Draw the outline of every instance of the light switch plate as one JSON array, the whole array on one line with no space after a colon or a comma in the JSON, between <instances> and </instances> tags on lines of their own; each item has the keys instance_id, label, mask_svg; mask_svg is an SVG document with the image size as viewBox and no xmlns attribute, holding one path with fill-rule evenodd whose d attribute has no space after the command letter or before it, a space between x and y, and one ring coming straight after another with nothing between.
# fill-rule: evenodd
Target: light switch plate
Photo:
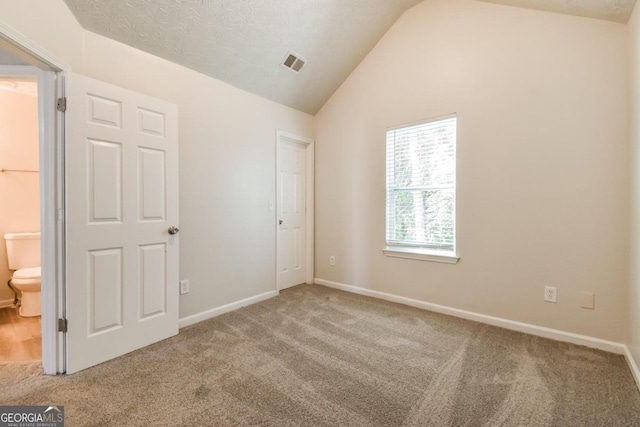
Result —
<instances>
[{"instance_id":1,"label":"light switch plate","mask_svg":"<svg viewBox=\"0 0 640 427\"><path fill-rule=\"evenodd\" d=\"M189 293L190 289L190 284L189 280L181 280L180 283L180 288L179 292L181 296L182 295Z\"/></svg>"}]
</instances>

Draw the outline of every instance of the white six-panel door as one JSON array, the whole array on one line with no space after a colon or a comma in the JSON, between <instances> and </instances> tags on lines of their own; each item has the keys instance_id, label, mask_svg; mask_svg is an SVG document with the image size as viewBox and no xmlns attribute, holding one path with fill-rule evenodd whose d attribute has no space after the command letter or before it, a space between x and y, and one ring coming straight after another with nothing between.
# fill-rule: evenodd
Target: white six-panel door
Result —
<instances>
[{"instance_id":1,"label":"white six-panel door","mask_svg":"<svg viewBox=\"0 0 640 427\"><path fill-rule=\"evenodd\" d=\"M306 158L305 145L281 137L278 141L277 172L277 218L278 222L277 231L277 283L279 291L305 282L306 244L306 205L306 173L305 166Z\"/></svg>"},{"instance_id":2,"label":"white six-panel door","mask_svg":"<svg viewBox=\"0 0 640 427\"><path fill-rule=\"evenodd\" d=\"M178 186L177 107L173 104L71 73L66 80L67 103L66 122L66 248L67 272L66 315L68 322L67 347L67 374L78 371L174 335L178 333L178 236L168 234L169 227L178 225Z\"/></svg>"}]
</instances>

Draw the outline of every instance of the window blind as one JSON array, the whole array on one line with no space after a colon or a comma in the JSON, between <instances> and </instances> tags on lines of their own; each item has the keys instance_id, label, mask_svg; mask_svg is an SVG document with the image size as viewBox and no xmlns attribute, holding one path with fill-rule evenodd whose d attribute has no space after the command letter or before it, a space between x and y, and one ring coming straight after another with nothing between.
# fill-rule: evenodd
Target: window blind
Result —
<instances>
[{"instance_id":1,"label":"window blind","mask_svg":"<svg viewBox=\"0 0 640 427\"><path fill-rule=\"evenodd\" d=\"M386 235L387 245L430 248L450 251L454 251L455 235L455 191L456 169L456 131L457 119L454 115L417 124L393 128L387 130L387 180L386 213Z\"/></svg>"}]
</instances>

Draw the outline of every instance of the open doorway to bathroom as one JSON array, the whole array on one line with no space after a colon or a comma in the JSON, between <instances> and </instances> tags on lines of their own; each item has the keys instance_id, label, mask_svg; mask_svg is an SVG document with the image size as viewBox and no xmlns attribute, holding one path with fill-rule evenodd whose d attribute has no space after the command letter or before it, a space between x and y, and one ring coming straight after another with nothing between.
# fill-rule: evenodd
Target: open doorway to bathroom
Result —
<instances>
[{"instance_id":1,"label":"open doorway to bathroom","mask_svg":"<svg viewBox=\"0 0 640 427\"><path fill-rule=\"evenodd\" d=\"M5 156L3 140L0 144L0 168L7 170L0 173L0 183L23 182L30 179L38 185L35 210L31 210L14 223L9 231L0 220L0 306L14 310L0 310L8 322L15 323L9 329L9 336L28 337L26 345L19 357L30 358L31 362L14 362L19 363L38 363L46 374L65 373L65 334L60 321L65 316L64 260L64 114L60 99L64 99L63 70L69 69L68 65L0 21L0 79L11 92L25 92L28 86L38 92L32 101L38 106L34 117L37 128L36 147L30 155L18 152L14 158L16 148L7 144L7 150L14 150ZM10 268L6 252L8 240L19 244L18 248L25 249L24 244L40 246L40 295L37 294L37 267L27 266L20 261ZM16 199L3 203L0 207L0 219L10 210L20 210L26 193L21 192ZM15 360L15 340L6 340L7 346L2 346L4 337L0 336L0 356L5 353ZM19 301L15 305L15 294L7 285L7 268L18 291ZM40 325L40 338L33 332L25 331L26 320ZM11 104L6 111L16 114L17 105ZM23 316L15 309L17 304L22 304ZM14 234L9 239L5 239L5 234ZM39 235L27 234L39 230ZM41 316L37 315L39 301ZM5 125L0 116L0 127ZM4 187L0 192L0 196L4 196ZM38 261L27 261L29 265ZM33 246L28 252L33 254ZM36 350L39 344L42 351Z\"/></svg>"},{"instance_id":2,"label":"open doorway to bathroom","mask_svg":"<svg viewBox=\"0 0 640 427\"><path fill-rule=\"evenodd\" d=\"M41 312L40 305L40 244L39 128L38 115L38 95L36 75L0 75L0 207L0 234L3 238L0 243L0 361L7 362L16 361L41 360L42 354Z\"/></svg>"}]
</instances>

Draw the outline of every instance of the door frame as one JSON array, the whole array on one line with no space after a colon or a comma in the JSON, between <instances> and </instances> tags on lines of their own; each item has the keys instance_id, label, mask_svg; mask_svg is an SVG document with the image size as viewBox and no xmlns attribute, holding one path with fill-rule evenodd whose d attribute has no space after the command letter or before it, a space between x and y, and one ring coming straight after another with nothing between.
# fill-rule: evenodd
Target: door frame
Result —
<instances>
[{"instance_id":1,"label":"door frame","mask_svg":"<svg viewBox=\"0 0 640 427\"><path fill-rule=\"evenodd\" d=\"M40 191L41 241L42 260L41 264L43 280L41 284L42 312L41 320L42 328L42 365L45 374L54 375L65 371L64 333L58 331L58 318L64 317L65 304L64 227L64 115L56 110L56 97L63 93L62 72L71 69L69 65L7 25L0 20L0 46L32 66L38 82L38 100Z\"/></svg>"},{"instance_id":2,"label":"door frame","mask_svg":"<svg viewBox=\"0 0 640 427\"><path fill-rule=\"evenodd\" d=\"M305 147L305 183L306 187L305 214L305 231L306 235L305 260L305 283L309 284L313 284L314 278L314 174L314 158L315 140L304 137L288 132L276 130L275 193L275 207L276 217L274 218L275 242L275 287L277 292L280 292L278 281L278 227L277 223L278 201L278 161L281 141L287 141L299 144Z\"/></svg>"}]
</instances>

